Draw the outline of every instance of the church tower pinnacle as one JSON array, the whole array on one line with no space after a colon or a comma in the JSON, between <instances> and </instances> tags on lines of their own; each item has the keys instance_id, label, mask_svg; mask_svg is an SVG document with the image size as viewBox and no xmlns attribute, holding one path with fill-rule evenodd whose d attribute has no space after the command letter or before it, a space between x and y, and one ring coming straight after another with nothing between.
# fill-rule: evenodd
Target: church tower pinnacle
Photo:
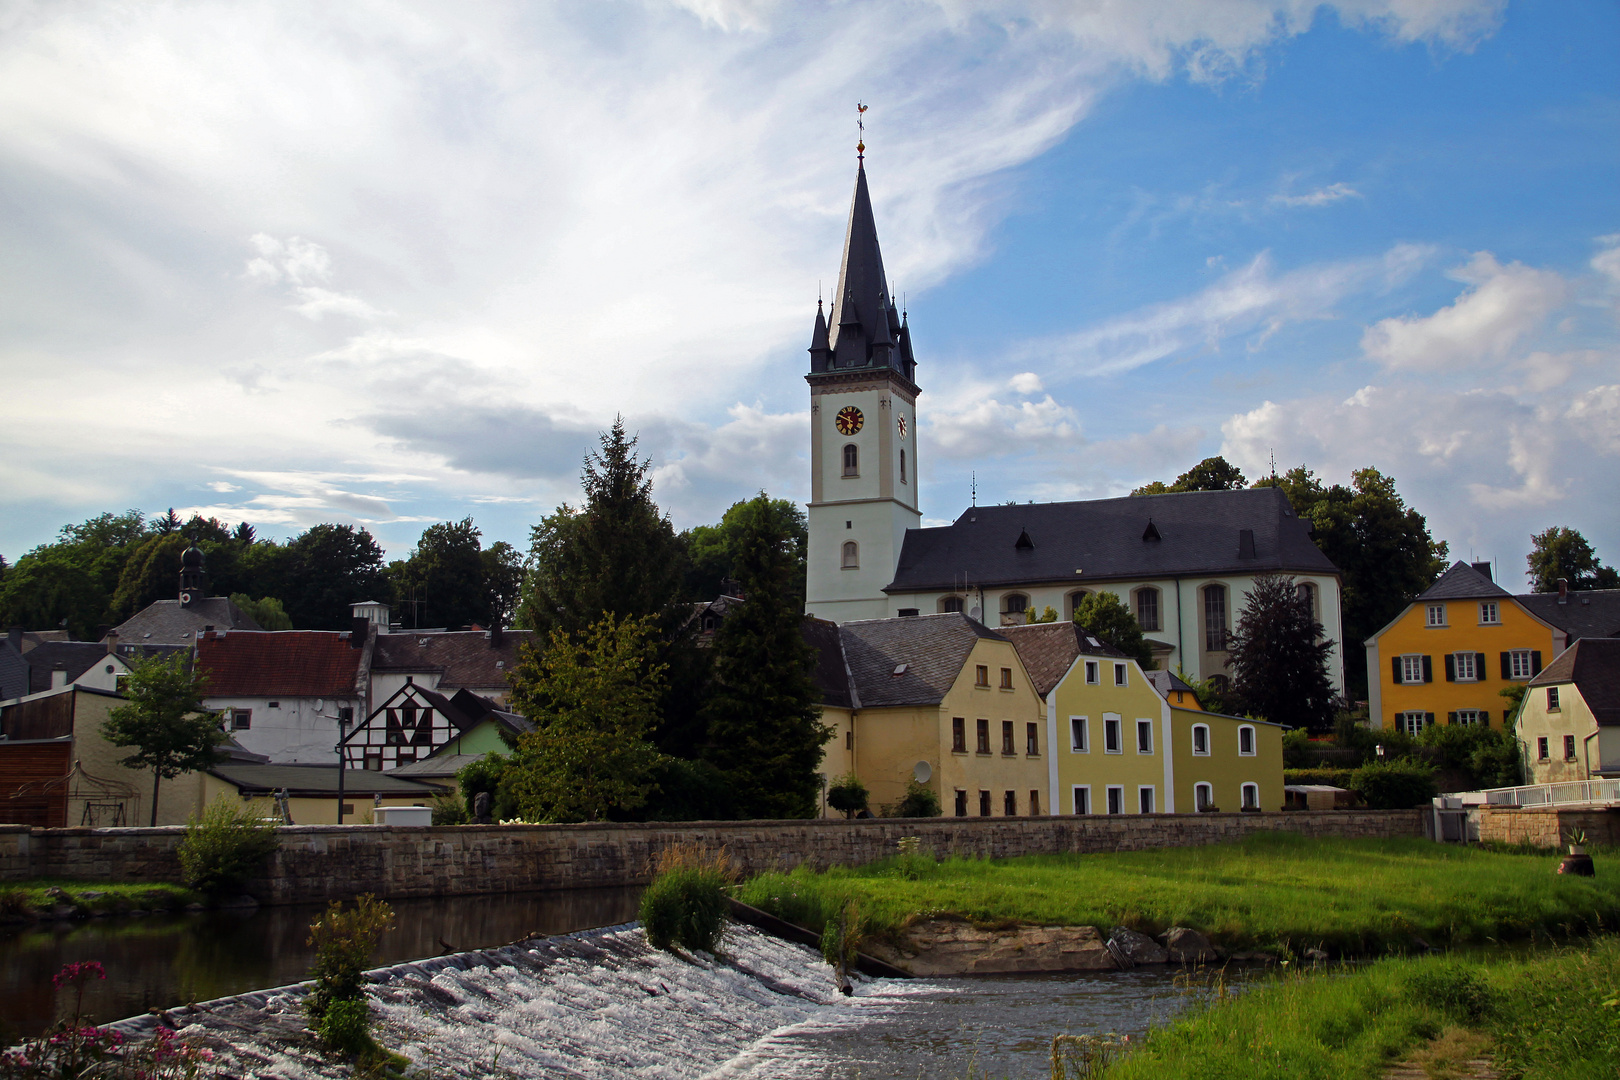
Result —
<instances>
[{"instance_id":1,"label":"church tower pinnacle","mask_svg":"<svg viewBox=\"0 0 1620 1080\"><path fill-rule=\"evenodd\" d=\"M907 528L919 528L915 364L908 322L896 308L886 280L865 173L863 140L839 273L829 313L818 303L810 347L812 494L809 510L807 613L836 622L894 615L883 586L890 584Z\"/></svg>"}]
</instances>

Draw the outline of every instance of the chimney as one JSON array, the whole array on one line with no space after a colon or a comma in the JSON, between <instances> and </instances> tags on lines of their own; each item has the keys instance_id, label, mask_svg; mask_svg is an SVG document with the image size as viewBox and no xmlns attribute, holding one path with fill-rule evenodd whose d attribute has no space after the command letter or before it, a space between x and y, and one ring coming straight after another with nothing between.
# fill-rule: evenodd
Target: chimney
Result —
<instances>
[{"instance_id":1,"label":"chimney","mask_svg":"<svg viewBox=\"0 0 1620 1080\"><path fill-rule=\"evenodd\" d=\"M1477 573L1481 575L1489 581L1494 581L1491 563L1487 561L1471 563L1471 568Z\"/></svg>"},{"instance_id":2,"label":"chimney","mask_svg":"<svg viewBox=\"0 0 1620 1080\"><path fill-rule=\"evenodd\" d=\"M1256 558L1254 529L1241 529L1239 535L1239 549L1238 556L1240 560L1251 560Z\"/></svg>"},{"instance_id":3,"label":"chimney","mask_svg":"<svg viewBox=\"0 0 1620 1080\"><path fill-rule=\"evenodd\" d=\"M108 655L113 655L116 653L119 636L116 629L111 629L105 634L104 638Z\"/></svg>"},{"instance_id":4,"label":"chimney","mask_svg":"<svg viewBox=\"0 0 1620 1080\"><path fill-rule=\"evenodd\" d=\"M7 640L9 645L20 654L22 651L22 643L24 631L23 626L11 626L7 632Z\"/></svg>"},{"instance_id":5,"label":"chimney","mask_svg":"<svg viewBox=\"0 0 1620 1080\"><path fill-rule=\"evenodd\" d=\"M51 688L56 689L61 688L66 686L68 681L64 663L58 661L53 667L51 674Z\"/></svg>"},{"instance_id":6,"label":"chimney","mask_svg":"<svg viewBox=\"0 0 1620 1080\"><path fill-rule=\"evenodd\" d=\"M367 640L371 619L365 616L354 616L351 618L350 643L352 648L363 648Z\"/></svg>"},{"instance_id":7,"label":"chimney","mask_svg":"<svg viewBox=\"0 0 1620 1080\"><path fill-rule=\"evenodd\" d=\"M1558 593L1558 603L1563 604L1567 603L1568 595L1568 579L1561 577L1557 579Z\"/></svg>"},{"instance_id":8,"label":"chimney","mask_svg":"<svg viewBox=\"0 0 1620 1080\"><path fill-rule=\"evenodd\" d=\"M504 643L504 629L497 620L493 622L489 630L489 640L492 648L500 648Z\"/></svg>"}]
</instances>

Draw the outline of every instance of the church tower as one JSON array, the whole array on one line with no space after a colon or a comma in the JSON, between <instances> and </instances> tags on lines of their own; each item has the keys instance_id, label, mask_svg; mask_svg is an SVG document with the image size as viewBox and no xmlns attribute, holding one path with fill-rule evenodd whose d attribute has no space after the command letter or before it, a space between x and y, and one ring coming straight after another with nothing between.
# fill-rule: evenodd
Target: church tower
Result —
<instances>
[{"instance_id":1,"label":"church tower","mask_svg":"<svg viewBox=\"0 0 1620 1080\"><path fill-rule=\"evenodd\" d=\"M829 316L818 304L810 352L812 494L808 509L807 614L839 622L893 615L883 587L891 583L906 530L919 527L915 362L906 319L893 303L884 273L862 158L859 163L840 270Z\"/></svg>"}]
</instances>

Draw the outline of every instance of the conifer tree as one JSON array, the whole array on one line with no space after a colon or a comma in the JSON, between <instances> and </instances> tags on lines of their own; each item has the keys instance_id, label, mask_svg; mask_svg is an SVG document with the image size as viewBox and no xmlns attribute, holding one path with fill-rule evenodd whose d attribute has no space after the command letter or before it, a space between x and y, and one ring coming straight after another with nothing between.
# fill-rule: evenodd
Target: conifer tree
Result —
<instances>
[{"instance_id":1,"label":"conifer tree","mask_svg":"<svg viewBox=\"0 0 1620 1080\"><path fill-rule=\"evenodd\" d=\"M1266 720L1320 732L1329 730L1337 702L1328 671L1328 658L1335 643L1324 636L1322 626L1299 597L1293 577L1270 574L1257 576L1229 644L1229 664L1233 672L1232 695L1247 713Z\"/></svg>"},{"instance_id":2,"label":"conifer tree","mask_svg":"<svg viewBox=\"0 0 1620 1080\"><path fill-rule=\"evenodd\" d=\"M708 730L706 757L731 778L740 813L745 817L782 818L815 816L819 792L817 769L833 729L821 722L817 688L812 677L813 653L804 638L797 584L796 532L790 515L761 491L741 515L735 538L735 567L745 601L731 611L716 633L713 654L714 687L705 708Z\"/></svg>"}]
</instances>

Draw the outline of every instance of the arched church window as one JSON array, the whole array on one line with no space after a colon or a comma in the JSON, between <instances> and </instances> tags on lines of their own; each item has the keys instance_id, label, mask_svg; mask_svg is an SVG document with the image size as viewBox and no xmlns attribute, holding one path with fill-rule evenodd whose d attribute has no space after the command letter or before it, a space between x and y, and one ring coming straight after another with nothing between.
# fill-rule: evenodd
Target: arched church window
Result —
<instances>
[{"instance_id":1,"label":"arched church window","mask_svg":"<svg viewBox=\"0 0 1620 1080\"><path fill-rule=\"evenodd\" d=\"M1010 593L1005 596L1003 606L1003 612L1009 614L1016 613L1021 615L1030 607L1027 595L1019 593Z\"/></svg>"},{"instance_id":2,"label":"arched church window","mask_svg":"<svg viewBox=\"0 0 1620 1080\"><path fill-rule=\"evenodd\" d=\"M940 611L943 613L961 613L964 609L964 602L962 597L956 596L949 596L944 598L940 602Z\"/></svg>"},{"instance_id":3,"label":"arched church window","mask_svg":"<svg viewBox=\"0 0 1620 1080\"><path fill-rule=\"evenodd\" d=\"M1067 612L1068 618L1072 621L1076 611L1085 598L1089 594L1089 590L1078 590L1071 593L1067 596Z\"/></svg>"},{"instance_id":4,"label":"arched church window","mask_svg":"<svg viewBox=\"0 0 1620 1080\"><path fill-rule=\"evenodd\" d=\"M858 476L858 447L854 444L846 444L843 449L843 475L847 477Z\"/></svg>"},{"instance_id":5,"label":"arched church window","mask_svg":"<svg viewBox=\"0 0 1620 1080\"><path fill-rule=\"evenodd\" d=\"M842 560L841 565L843 569L855 569L859 567L858 554L858 544L853 541L847 541L842 546Z\"/></svg>"},{"instance_id":6,"label":"arched church window","mask_svg":"<svg viewBox=\"0 0 1620 1080\"><path fill-rule=\"evenodd\" d=\"M903 447L899 451L899 478L902 483L907 483L906 451Z\"/></svg>"}]
</instances>

